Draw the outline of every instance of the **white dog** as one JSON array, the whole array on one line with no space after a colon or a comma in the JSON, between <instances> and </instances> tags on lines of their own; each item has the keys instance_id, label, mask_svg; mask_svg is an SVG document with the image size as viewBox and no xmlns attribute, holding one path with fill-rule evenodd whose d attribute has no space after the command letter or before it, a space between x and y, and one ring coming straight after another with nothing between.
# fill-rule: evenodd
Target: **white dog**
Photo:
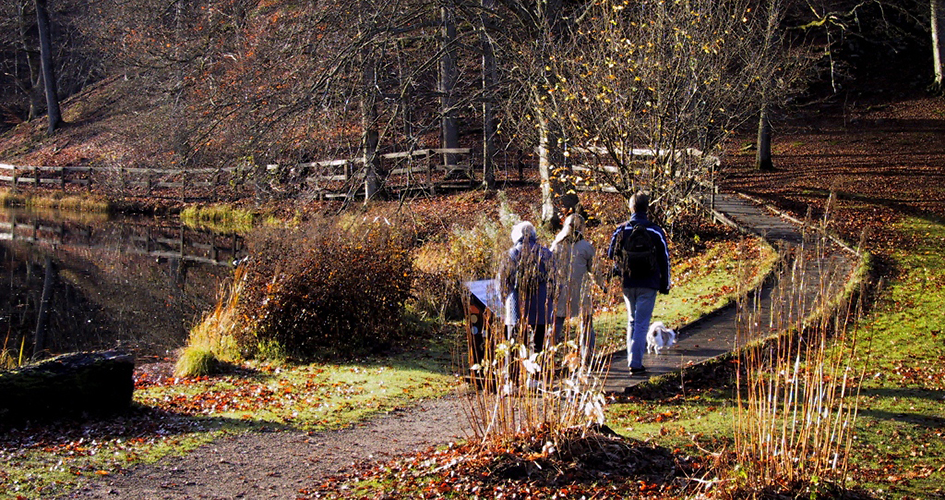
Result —
<instances>
[{"instance_id":1,"label":"white dog","mask_svg":"<svg viewBox=\"0 0 945 500\"><path fill-rule=\"evenodd\" d=\"M646 336L647 348L647 352L652 352L659 356L661 349L670 347L676 343L676 332L666 327L663 322L654 322L650 327Z\"/></svg>"}]
</instances>

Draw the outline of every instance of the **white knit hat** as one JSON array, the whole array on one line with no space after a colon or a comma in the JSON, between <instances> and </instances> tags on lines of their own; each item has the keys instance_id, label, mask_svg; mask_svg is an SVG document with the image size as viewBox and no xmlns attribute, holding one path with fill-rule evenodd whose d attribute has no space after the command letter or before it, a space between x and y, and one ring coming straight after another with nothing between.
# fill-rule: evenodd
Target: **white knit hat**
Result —
<instances>
[{"instance_id":1,"label":"white knit hat","mask_svg":"<svg viewBox=\"0 0 945 500\"><path fill-rule=\"evenodd\" d=\"M534 226L528 221L523 221L513 226L511 233L511 239L514 245L526 237L533 238L537 238L537 232Z\"/></svg>"}]
</instances>

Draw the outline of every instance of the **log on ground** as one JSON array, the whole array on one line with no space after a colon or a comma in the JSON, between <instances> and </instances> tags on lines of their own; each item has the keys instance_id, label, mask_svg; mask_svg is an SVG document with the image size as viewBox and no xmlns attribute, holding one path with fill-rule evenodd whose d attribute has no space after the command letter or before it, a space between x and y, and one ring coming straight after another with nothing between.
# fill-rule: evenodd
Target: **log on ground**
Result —
<instances>
[{"instance_id":1,"label":"log on ground","mask_svg":"<svg viewBox=\"0 0 945 500\"><path fill-rule=\"evenodd\" d=\"M133 376L134 360L132 355L122 351L85 352L65 354L31 365L8 371L0 372L0 422L11 423L26 420L44 420L79 416L85 414L101 416L122 412L130 407L134 386Z\"/></svg>"}]
</instances>

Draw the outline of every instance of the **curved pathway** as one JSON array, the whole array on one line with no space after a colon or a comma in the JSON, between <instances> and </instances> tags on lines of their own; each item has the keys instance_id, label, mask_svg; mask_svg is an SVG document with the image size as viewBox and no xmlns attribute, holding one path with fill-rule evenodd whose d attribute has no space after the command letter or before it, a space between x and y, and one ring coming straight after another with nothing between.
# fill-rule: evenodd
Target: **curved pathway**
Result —
<instances>
[{"instance_id":1,"label":"curved pathway","mask_svg":"<svg viewBox=\"0 0 945 500\"><path fill-rule=\"evenodd\" d=\"M116 474L91 481L63 498L130 499L289 499L305 497L304 491L328 477L349 472L360 463L385 460L440 444L459 441L471 434L463 404L456 396L423 401L412 408L395 410L382 417L341 430L316 433L292 430L261 433L255 432L223 438L202 446L183 456L166 456L155 463L138 465Z\"/></svg>"},{"instance_id":2,"label":"curved pathway","mask_svg":"<svg viewBox=\"0 0 945 500\"><path fill-rule=\"evenodd\" d=\"M754 320L763 325L787 325L798 324L796 318L806 318L826 301L838 295L848 282L857 263L857 256L852 250L821 234L805 230L802 222L781 216L760 204L741 196L732 194L720 194L716 196L715 213L716 218L745 232L760 235L780 251L784 265L767 279L760 289L750 294L747 302L755 306ZM738 308L733 304L713 314L678 328L678 344L660 355L646 354L644 358L645 376L631 376L628 370L626 350L618 351L611 356L608 376L604 388L608 393L619 393L652 377L680 370L688 365L710 359L733 350L737 344L748 339L737 339L739 315ZM779 328L770 327L756 329L761 336L772 333ZM779 309L772 311L772 304L778 304ZM802 290L802 295L795 295L794 290Z\"/></svg>"},{"instance_id":3,"label":"curved pathway","mask_svg":"<svg viewBox=\"0 0 945 500\"><path fill-rule=\"evenodd\" d=\"M305 490L332 475L343 474L358 462L382 460L465 438L471 434L464 404L455 396L424 402L412 408L398 411L344 430L319 433L292 431L244 434L221 439L201 447L182 457L168 456L153 464L139 465L117 474L92 481L64 498L162 498L167 499L296 498L304 495ZM804 262L808 275L819 283L809 289L826 290L832 297L847 281L857 259L851 252L831 243L824 246L824 252L811 251L817 244L803 234L800 223L779 217L759 205L735 195L718 195L716 217L744 230L760 234L781 248L788 262ZM661 356L647 356L644 361L650 376L671 372L687 365L720 355L735 348L736 307L729 307L711 316L680 328L680 344ZM619 393L647 378L628 376L625 351L614 353L605 390ZM768 280L758 295L758 304L764 318L776 316L771 310L772 296L791 289L790 277L785 273L782 278ZM817 293L790 301L796 309L779 313L808 315L816 304Z\"/></svg>"}]
</instances>

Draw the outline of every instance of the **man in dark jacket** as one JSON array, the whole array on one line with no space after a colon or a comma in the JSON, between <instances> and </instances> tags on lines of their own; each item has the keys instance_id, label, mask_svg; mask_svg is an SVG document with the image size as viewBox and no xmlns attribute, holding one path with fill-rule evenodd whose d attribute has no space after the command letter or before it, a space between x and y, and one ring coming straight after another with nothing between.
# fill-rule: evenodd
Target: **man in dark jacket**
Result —
<instances>
[{"instance_id":1,"label":"man in dark jacket","mask_svg":"<svg viewBox=\"0 0 945 500\"><path fill-rule=\"evenodd\" d=\"M631 216L629 221L618 226L612 236L607 254L609 258L617 260L617 272L622 276L622 289L627 308L628 325L627 330L627 342L628 362L631 374L644 374L646 370L642 363L643 356L646 348L646 336L654 307L657 293L668 294L671 287L670 270L670 263L667 240L664 231L656 224L648 220L649 197L641 192L637 192L630 198ZM641 224L650 238L655 261L652 272L631 272L622 268L626 243L634 228Z\"/></svg>"}]
</instances>

